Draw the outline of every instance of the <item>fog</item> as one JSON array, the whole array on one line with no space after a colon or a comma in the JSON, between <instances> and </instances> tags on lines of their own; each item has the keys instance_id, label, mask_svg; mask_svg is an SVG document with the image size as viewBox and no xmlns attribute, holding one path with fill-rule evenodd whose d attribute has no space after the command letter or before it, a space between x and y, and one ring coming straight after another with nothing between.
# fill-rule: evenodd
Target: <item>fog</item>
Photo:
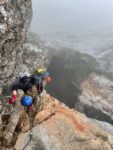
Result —
<instances>
[{"instance_id":1,"label":"fog","mask_svg":"<svg viewBox=\"0 0 113 150\"><path fill-rule=\"evenodd\" d=\"M106 30L110 29L113 30L113 0L32 0L33 6L33 17L31 26L31 30L37 33L41 33L60 32L62 31L67 32L81 32L85 31L102 30Z\"/></svg>"},{"instance_id":2,"label":"fog","mask_svg":"<svg viewBox=\"0 0 113 150\"><path fill-rule=\"evenodd\" d=\"M95 57L95 58L100 64L101 68L105 71L112 72L113 68L113 27L113 0L33 0L33 17L31 26L31 30L38 34L44 42L45 45L51 50L62 50L61 58L55 56L52 60L47 68L51 75L53 80L51 84L47 86L47 92L54 97L61 100L71 107L75 107L75 101L80 93L79 87L77 83L80 79L80 75L85 73L90 70L90 63L95 65L92 58L90 59L93 61L89 62L87 61L89 56L85 59L81 57L83 55L76 55L71 54L71 50L76 50L85 53L87 53ZM67 50L68 53L65 54L66 51L63 50ZM87 70L87 65L89 67ZM73 78L72 75L74 71ZM79 74L77 78L77 73ZM81 61L86 60L83 62ZM73 81L71 80L76 79ZM92 65L91 68L92 71Z\"/></svg>"}]
</instances>

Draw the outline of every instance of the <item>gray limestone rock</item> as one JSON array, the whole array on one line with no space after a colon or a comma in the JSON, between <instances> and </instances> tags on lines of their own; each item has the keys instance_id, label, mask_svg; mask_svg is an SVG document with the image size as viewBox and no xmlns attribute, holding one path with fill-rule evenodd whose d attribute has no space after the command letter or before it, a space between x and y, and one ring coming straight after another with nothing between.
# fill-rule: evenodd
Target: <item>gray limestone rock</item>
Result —
<instances>
[{"instance_id":1,"label":"gray limestone rock","mask_svg":"<svg viewBox=\"0 0 113 150\"><path fill-rule=\"evenodd\" d=\"M75 109L81 111L79 112L85 113L88 117L97 119L98 120L107 122L113 125L113 91L112 86L113 88L113 82L109 80L104 76L101 75L101 76L98 75L93 73L85 80L81 82L81 91L82 91L79 97L79 100L76 102Z\"/></svg>"},{"instance_id":2,"label":"gray limestone rock","mask_svg":"<svg viewBox=\"0 0 113 150\"><path fill-rule=\"evenodd\" d=\"M14 77L15 71L15 69L22 63L21 58L23 52L22 48L24 41L25 43L26 32L30 24L32 16L31 0L3 0L1 1L0 2L0 82L1 86L7 83L9 79L11 79L13 75Z\"/></svg>"},{"instance_id":3,"label":"gray limestone rock","mask_svg":"<svg viewBox=\"0 0 113 150\"><path fill-rule=\"evenodd\" d=\"M28 68L29 72L33 73L32 72L35 70L33 69L40 68L47 68L47 66L49 62L48 54L48 50L44 47L44 43L42 42L38 36L31 32L29 33L28 33L26 42L23 46L24 51L23 55L22 59L23 57L23 64Z\"/></svg>"}]
</instances>

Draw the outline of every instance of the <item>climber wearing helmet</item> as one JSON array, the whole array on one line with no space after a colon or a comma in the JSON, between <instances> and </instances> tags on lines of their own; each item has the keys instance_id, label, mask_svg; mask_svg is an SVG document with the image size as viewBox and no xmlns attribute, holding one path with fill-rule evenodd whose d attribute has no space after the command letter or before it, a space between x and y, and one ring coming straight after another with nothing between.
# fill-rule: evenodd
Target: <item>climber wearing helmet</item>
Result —
<instances>
[{"instance_id":1,"label":"climber wearing helmet","mask_svg":"<svg viewBox=\"0 0 113 150\"><path fill-rule=\"evenodd\" d=\"M12 95L10 99L9 100L9 104L13 104L16 100L17 96L17 90L19 89L23 90L25 94L26 94L28 90L32 88L32 83L30 81L30 74L26 72L24 73L20 73L18 79L17 78L13 84L12 85L11 91L12 89Z\"/></svg>"},{"instance_id":2,"label":"climber wearing helmet","mask_svg":"<svg viewBox=\"0 0 113 150\"><path fill-rule=\"evenodd\" d=\"M47 73L46 69L36 69L34 73L31 77L31 80L32 84L36 86L38 94L41 94L47 82L51 82L51 79L48 72Z\"/></svg>"},{"instance_id":3,"label":"climber wearing helmet","mask_svg":"<svg viewBox=\"0 0 113 150\"><path fill-rule=\"evenodd\" d=\"M23 97L24 100L22 101L25 101L29 103L28 105L30 104L32 100L31 99L32 96L33 98L34 96L38 91L39 96L41 94L46 84L46 83L51 81L51 77L50 79L49 74L45 69L37 69L34 74L31 75L25 72L26 73L20 73L19 78L13 83L12 88L12 95L10 99L9 100L9 104L13 104L16 100L17 96L17 93L18 89L22 89L24 91L25 97ZM20 104L26 105L23 102ZM31 97L29 97L30 96L31 94ZM36 90L37 88L37 92Z\"/></svg>"}]
</instances>

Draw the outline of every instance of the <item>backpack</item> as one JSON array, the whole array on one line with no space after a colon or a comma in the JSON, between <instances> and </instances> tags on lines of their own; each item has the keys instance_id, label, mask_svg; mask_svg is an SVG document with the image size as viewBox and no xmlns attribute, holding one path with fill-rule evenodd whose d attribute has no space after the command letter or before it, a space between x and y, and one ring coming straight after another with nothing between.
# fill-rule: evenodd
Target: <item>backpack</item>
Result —
<instances>
[{"instance_id":1,"label":"backpack","mask_svg":"<svg viewBox=\"0 0 113 150\"><path fill-rule=\"evenodd\" d=\"M32 85L30 81L30 77L26 76L25 76L21 78L20 79L20 83L22 83L24 92L25 92L32 88Z\"/></svg>"},{"instance_id":2,"label":"backpack","mask_svg":"<svg viewBox=\"0 0 113 150\"><path fill-rule=\"evenodd\" d=\"M25 84L29 82L30 82L30 77L26 76L25 76L21 78L20 79L20 83Z\"/></svg>"},{"instance_id":3,"label":"backpack","mask_svg":"<svg viewBox=\"0 0 113 150\"><path fill-rule=\"evenodd\" d=\"M37 75L33 74L30 78L31 83L34 85L38 84L37 83L37 82L41 82L41 77Z\"/></svg>"}]
</instances>

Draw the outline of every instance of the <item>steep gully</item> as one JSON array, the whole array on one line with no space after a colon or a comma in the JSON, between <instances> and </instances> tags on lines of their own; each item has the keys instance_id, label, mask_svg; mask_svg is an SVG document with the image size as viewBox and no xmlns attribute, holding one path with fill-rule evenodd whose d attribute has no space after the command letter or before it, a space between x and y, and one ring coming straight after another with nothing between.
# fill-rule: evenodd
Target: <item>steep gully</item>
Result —
<instances>
[{"instance_id":1,"label":"steep gully","mask_svg":"<svg viewBox=\"0 0 113 150\"><path fill-rule=\"evenodd\" d=\"M88 117L93 118L98 120L107 122L113 125L112 109L110 106L112 104L112 93L112 89L109 87L113 84L111 80L106 81L107 80L105 77L96 75L95 73L94 78L94 79L90 77L87 77L85 81L85 79L82 81L87 82L89 83L85 85L84 84L84 88L80 87L82 86L82 82L78 83L78 88L77 86L75 87L72 83L71 74L72 73L67 70L66 70L64 62L63 62L61 57L54 57L51 61L48 67L48 71L49 71L53 79L52 83L48 86L46 88L47 92L54 97L58 99L64 103L71 108L74 108L79 111L87 115ZM100 81L102 80L103 84L101 88L100 89L98 84L100 82L95 79L98 78L100 77ZM99 97L102 99L98 102L97 98ZM104 87L107 87L107 84L109 85L108 89ZM104 81L105 79L106 83L104 86ZM92 84L96 85L93 88ZM96 96L95 93L96 91L98 91ZM91 87L92 89L92 90L87 88ZM94 99L94 102L92 102L92 99ZM91 96L90 94L91 92L92 94ZM83 97L82 99L81 101L81 97ZM89 95L89 100L88 97L87 97ZM103 92L100 91L104 90L103 91ZM110 103L109 101L110 98ZM95 106L94 104L95 101Z\"/></svg>"},{"instance_id":2,"label":"steep gully","mask_svg":"<svg viewBox=\"0 0 113 150\"><path fill-rule=\"evenodd\" d=\"M52 77L52 81L50 85L47 85L46 89L48 93L54 97L60 100L65 103L65 104L71 108L74 108L75 106L75 104L77 100L80 93L79 85L78 84L78 88L74 87L74 86L71 81L71 72L67 71L64 67L64 65L61 58L53 57L53 58L50 63L47 69L50 73Z\"/></svg>"}]
</instances>

